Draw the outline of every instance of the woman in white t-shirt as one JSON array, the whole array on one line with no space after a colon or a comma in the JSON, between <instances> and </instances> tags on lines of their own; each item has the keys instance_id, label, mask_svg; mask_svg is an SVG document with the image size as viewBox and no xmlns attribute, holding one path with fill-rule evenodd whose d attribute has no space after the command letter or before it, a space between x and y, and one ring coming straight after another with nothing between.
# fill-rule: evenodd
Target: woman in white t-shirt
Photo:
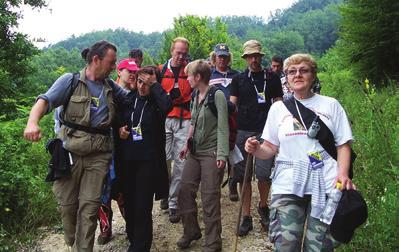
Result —
<instances>
[{"instance_id":1,"label":"woman in white t-shirt","mask_svg":"<svg viewBox=\"0 0 399 252\"><path fill-rule=\"evenodd\" d=\"M319 220L322 211L326 202L326 196L335 186L337 181L341 182L343 189L350 189L355 187L348 175L350 164L350 144L353 139L351 128L345 112L339 102L333 98L315 94L311 90L317 75L317 64L311 56L306 54L295 54L285 60L284 67L288 82L296 100L317 114L333 134L337 151L337 161L332 158L323 148L317 139L308 137L306 126L303 121L294 118L283 102L276 102L271 107L262 137L265 141L262 145L254 138L248 139L245 146L247 152L252 154L258 158L267 159L277 154L275 167L272 177L272 191L270 219L269 238L274 245L276 251L324 251L331 251L339 244L330 236L329 226ZM314 162L314 157L318 157L317 167Z\"/></svg>"}]
</instances>

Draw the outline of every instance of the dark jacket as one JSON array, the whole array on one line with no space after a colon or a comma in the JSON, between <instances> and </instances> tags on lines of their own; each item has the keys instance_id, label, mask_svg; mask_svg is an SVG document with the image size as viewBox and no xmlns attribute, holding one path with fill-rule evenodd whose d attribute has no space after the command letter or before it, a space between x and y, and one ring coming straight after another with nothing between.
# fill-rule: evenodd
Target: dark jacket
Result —
<instances>
[{"instance_id":1,"label":"dark jacket","mask_svg":"<svg viewBox=\"0 0 399 252\"><path fill-rule=\"evenodd\" d=\"M141 124L143 133L143 141L138 142L133 142L131 133L126 140L119 140L120 147L118 148L121 152L121 158L125 160L150 160L154 161L155 169L154 181L148 181L155 186L155 196L156 200L164 198L168 196L169 187L168 174L166 160L165 146L166 142L165 127L165 122L167 115L172 110L172 102L170 98L159 83L157 83L150 87L150 95L147 97L140 97L137 91L131 92L129 95L129 103L123 108L120 111L121 126L127 125L129 130L132 128L131 115L135 109L134 107L136 99L139 99L137 104L147 102L143 112L143 116ZM137 106L134 116L135 118L139 118L143 107Z\"/></svg>"}]
</instances>

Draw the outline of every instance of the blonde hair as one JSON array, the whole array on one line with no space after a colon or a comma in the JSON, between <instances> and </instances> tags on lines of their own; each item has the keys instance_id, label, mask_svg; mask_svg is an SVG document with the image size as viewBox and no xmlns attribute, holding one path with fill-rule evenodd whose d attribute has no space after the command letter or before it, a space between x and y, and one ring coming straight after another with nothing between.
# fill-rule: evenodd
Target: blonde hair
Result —
<instances>
[{"instance_id":1,"label":"blonde hair","mask_svg":"<svg viewBox=\"0 0 399 252\"><path fill-rule=\"evenodd\" d=\"M192 75L194 76L198 74L201 76L201 80L206 84L208 84L210 79L211 73L211 69L209 65L205 60L204 60L201 59L190 62L185 68L185 73L188 75Z\"/></svg>"},{"instance_id":2,"label":"blonde hair","mask_svg":"<svg viewBox=\"0 0 399 252\"><path fill-rule=\"evenodd\" d=\"M294 54L286 59L284 62L284 66L283 68L285 73L287 74L288 69L291 65L295 65L303 63L307 64L310 67L311 71L314 75L316 78L317 72L317 64L314 58L309 54Z\"/></svg>"},{"instance_id":3,"label":"blonde hair","mask_svg":"<svg viewBox=\"0 0 399 252\"><path fill-rule=\"evenodd\" d=\"M185 43L187 46L188 47L189 47L189 43L188 39L187 39L183 37L175 37L177 38L173 39L171 44L170 51L172 52L174 49L176 43L179 42Z\"/></svg>"}]
</instances>

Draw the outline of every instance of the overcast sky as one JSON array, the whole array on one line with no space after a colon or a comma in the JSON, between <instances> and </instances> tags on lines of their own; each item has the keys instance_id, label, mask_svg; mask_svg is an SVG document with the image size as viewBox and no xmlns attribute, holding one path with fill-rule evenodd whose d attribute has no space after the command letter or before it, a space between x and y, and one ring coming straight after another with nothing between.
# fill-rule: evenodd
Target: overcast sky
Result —
<instances>
[{"instance_id":1,"label":"overcast sky","mask_svg":"<svg viewBox=\"0 0 399 252\"><path fill-rule=\"evenodd\" d=\"M69 37L73 34L77 36L88 32L107 29L124 28L131 31L148 33L156 31L161 31L172 27L173 18L181 15L192 14L202 16L242 15L263 17L266 21L270 14L278 9L283 9L291 6L297 0L275 0L241 1L231 0L202 0L198 1L190 0L79 0L48 0L48 7L39 10L32 10L29 8L22 8L23 19L20 21L19 30L29 35L30 39L41 38L45 39L47 43L35 43L37 46L42 47L50 43L54 44Z\"/></svg>"}]
</instances>

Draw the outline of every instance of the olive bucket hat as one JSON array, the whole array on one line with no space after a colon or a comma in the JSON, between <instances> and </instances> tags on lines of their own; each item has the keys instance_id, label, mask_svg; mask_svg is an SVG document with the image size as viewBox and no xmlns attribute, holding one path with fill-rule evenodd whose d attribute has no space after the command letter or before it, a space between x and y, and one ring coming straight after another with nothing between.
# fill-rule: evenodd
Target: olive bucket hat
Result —
<instances>
[{"instance_id":1,"label":"olive bucket hat","mask_svg":"<svg viewBox=\"0 0 399 252\"><path fill-rule=\"evenodd\" d=\"M255 54L265 55L264 51L263 53L262 50L262 46L259 41L255 40L250 40L246 42L245 42L243 46L243 53L241 57L244 58L248 55Z\"/></svg>"}]
</instances>

